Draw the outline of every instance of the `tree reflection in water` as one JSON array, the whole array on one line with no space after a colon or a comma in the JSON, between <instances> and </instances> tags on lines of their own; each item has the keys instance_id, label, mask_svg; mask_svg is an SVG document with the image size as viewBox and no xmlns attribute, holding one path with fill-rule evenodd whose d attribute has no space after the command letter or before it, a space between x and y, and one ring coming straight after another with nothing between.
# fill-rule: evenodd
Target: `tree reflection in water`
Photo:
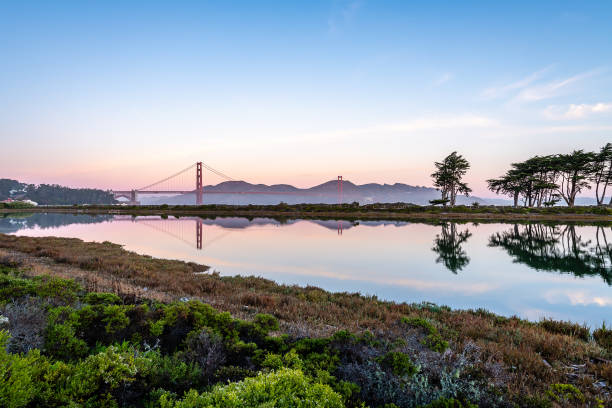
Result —
<instances>
[{"instance_id":1,"label":"tree reflection in water","mask_svg":"<svg viewBox=\"0 0 612 408\"><path fill-rule=\"evenodd\" d=\"M443 263L447 269L456 274L468 264L470 260L462 246L472 235L467 228L463 231L457 232L457 224L453 222L445 222L440 226L442 227L441 234L437 234L434 243L432 250L438 254L438 258L436 259L436 263Z\"/></svg>"},{"instance_id":2,"label":"tree reflection in water","mask_svg":"<svg viewBox=\"0 0 612 408\"><path fill-rule=\"evenodd\" d=\"M612 244L607 242L606 227L596 226L595 239L583 239L581 235L577 233L575 225L551 225L535 224L521 225L515 224L510 230L493 234L489 238L489 246L505 249L515 262L522 263L538 270L568 273L581 277L586 276L600 276L608 285L612 285Z\"/></svg>"}]
</instances>

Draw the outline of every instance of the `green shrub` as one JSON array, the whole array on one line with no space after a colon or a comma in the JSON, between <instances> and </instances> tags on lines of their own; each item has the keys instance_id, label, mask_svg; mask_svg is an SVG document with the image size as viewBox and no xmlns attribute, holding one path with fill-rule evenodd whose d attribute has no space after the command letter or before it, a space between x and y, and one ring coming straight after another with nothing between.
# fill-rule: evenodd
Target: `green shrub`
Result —
<instances>
[{"instance_id":1,"label":"green shrub","mask_svg":"<svg viewBox=\"0 0 612 408\"><path fill-rule=\"evenodd\" d=\"M410 358L407 354L400 352L389 352L377 358L376 361L384 367L390 369L395 375L402 376L411 376L415 374L419 371L418 367L414 365Z\"/></svg>"},{"instance_id":2,"label":"green shrub","mask_svg":"<svg viewBox=\"0 0 612 408\"><path fill-rule=\"evenodd\" d=\"M262 367L271 369L276 370L283 368L302 369L303 363L296 351L293 349L283 356L273 353L267 353L262 363Z\"/></svg>"},{"instance_id":3,"label":"green shrub","mask_svg":"<svg viewBox=\"0 0 612 408\"><path fill-rule=\"evenodd\" d=\"M7 274L0 274L0 302L4 303L11 300L30 295L31 296L37 295L36 290L36 286L33 281L14 277Z\"/></svg>"},{"instance_id":4,"label":"green shrub","mask_svg":"<svg viewBox=\"0 0 612 408\"><path fill-rule=\"evenodd\" d=\"M151 369L148 371L147 386L152 388L161 387L166 389L170 389L180 394L185 392L192 388L197 388L207 384L208 379L202 376L202 371L200 367L197 363L183 361L178 353L169 356L163 355L157 351L147 354L151 360Z\"/></svg>"},{"instance_id":5,"label":"green shrub","mask_svg":"<svg viewBox=\"0 0 612 408\"><path fill-rule=\"evenodd\" d=\"M283 367L283 361L281 356L277 354L271 353L267 353L262 363L262 367L267 368L274 370L275 370L279 369Z\"/></svg>"},{"instance_id":6,"label":"green shrub","mask_svg":"<svg viewBox=\"0 0 612 408\"><path fill-rule=\"evenodd\" d=\"M64 279L48 276L33 277L33 280L36 286L36 295L43 298L50 298L54 303L65 304L65 305L72 304L78 299L78 293L83 289L77 283L70 279Z\"/></svg>"},{"instance_id":7,"label":"green shrub","mask_svg":"<svg viewBox=\"0 0 612 408\"><path fill-rule=\"evenodd\" d=\"M421 341L421 343L429 348L430 350L438 352L444 352L449 346L448 342L443 339L438 331L431 322L423 318L418 318L414 317L410 318L406 317L402 317L402 322L410 326L415 327L419 327L424 328L427 334Z\"/></svg>"},{"instance_id":8,"label":"green shrub","mask_svg":"<svg viewBox=\"0 0 612 408\"><path fill-rule=\"evenodd\" d=\"M122 303L120 298L116 294L110 293L105 293L91 292L84 297L83 302L92 305L117 305Z\"/></svg>"},{"instance_id":9,"label":"green shrub","mask_svg":"<svg viewBox=\"0 0 612 408\"><path fill-rule=\"evenodd\" d=\"M83 340L75 337L75 329L71 324L65 323L67 324L50 324L45 331L45 342L44 349L45 353L61 360L68 360L81 358L87 355L88 349L87 343Z\"/></svg>"},{"instance_id":10,"label":"green shrub","mask_svg":"<svg viewBox=\"0 0 612 408\"><path fill-rule=\"evenodd\" d=\"M104 308L104 316L101 322L105 323L105 329L106 333L111 334L123 329L129 325L130 319L126 316L125 312L126 308L118 305L109 305Z\"/></svg>"},{"instance_id":11,"label":"green shrub","mask_svg":"<svg viewBox=\"0 0 612 408\"><path fill-rule=\"evenodd\" d=\"M344 407L341 396L335 392L327 385L312 382L300 370L282 369L277 371L268 373L261 373L256 377L246 379L240 382L216 387L211 392L200 394L194 390L189 391L181 401L174 401L171 395L165 394L160 397L160 404L162 408L184 408L199 407L222 408L259 408L263 407L286 408L318 407L325 408L340 408Z\"/></svg>"},{"instance_id":12,"label":"green shrub","mask_svg":"<svg viewBox=\"0 0 612 408\"><path fill-rule=\"evenodd\" d=\"M560 403L576 403L585 401L584 395L574 385L568 384L552 384L546 392L546 396L553 401Z\"/></svg>"},{"instance_id":13,"label":"green shrub","mask_svg":"<svg viewBox=\"0 0 612 408\"><path fill-rule=\"evenodd\" d=\"M267 314L257 314L254 319L254 323L260 327L263 331L267 332L274 331L279 329L279 325L278 321L274 316Z\"/></svg>"},{"instance_id":14,"label":"green shrub","mask_svg":"<svg viewBox=\"0 0 612 408\"><path fill-rule=\"evenodd\" d=\"M36 384L36 377L34 371L35 367L34 360L40 357L39 351L35 351L23 357L19 355L14 355L8 354L6 349L10 336L8 331L0 330L0 406L13 407L20 407L28 405L35 397L39 390Z\"/></svg>"}]
</instances>

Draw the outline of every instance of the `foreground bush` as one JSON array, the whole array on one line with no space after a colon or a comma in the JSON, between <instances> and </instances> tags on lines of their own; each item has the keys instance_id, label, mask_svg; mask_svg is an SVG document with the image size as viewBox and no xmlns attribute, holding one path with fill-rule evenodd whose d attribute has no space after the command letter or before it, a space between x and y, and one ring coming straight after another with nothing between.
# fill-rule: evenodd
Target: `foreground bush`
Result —
<instances>
[{"instance_id":1,"label":"foreground bush","mask_svg":"<svg viewBox=\"0 0 612 408\"><path fill-rule=\"evenodd\" d=\"M249 378L243 381L223 386L218 386L210 392L199 394L194 390L190 391L181 401L173 401L172 396L165 394L160 397L160 404L162 408L194 408L198 407L223 408L258 408L263 407L286 408L308 408L312 407L325 408L340 408L344 407L341 397L328 386L323 384L313 382L299 370L287 369L281 369L278 371L259 375L254 378Z\"/></svg>"}]
</instances>

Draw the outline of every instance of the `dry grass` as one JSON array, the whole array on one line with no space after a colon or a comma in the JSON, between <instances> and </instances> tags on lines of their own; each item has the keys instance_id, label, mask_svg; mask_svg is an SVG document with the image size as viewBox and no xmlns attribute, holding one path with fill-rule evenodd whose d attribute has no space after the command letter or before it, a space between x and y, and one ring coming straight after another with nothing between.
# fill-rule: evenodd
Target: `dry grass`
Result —
<instances>
[{"instance_id":1,"label":"dry grass","mask_svg":"<svg viewBox=\"0 0 612 408\"><path fill-rule=\"evenodd\" d=\"M297 337L316 334L326 335L339 329L347 329L354 332L373 331L376 335L391 337L401 318L405 316L428 318L449 342L453 351L460 352L467 344L476 344L482 351L481 359L484 373L492 363L503 367L504 382L510 392L527 395L542 395L550 383L575 383L588 398L608 392L606 399L611 399L610 378L612 370L607 351L591 340L586 340L584 331L567 323L531 323L518 318L504 318L485 311L455 311L433 305L412 305L381 301L376 298L348 293L330 293L315 287L279 285L269 280L252 277L222 277L215 273L194 274L207 268L197 264L151 258L123 250L120 246L108 243L86 243L78 239L17 237L0 235L0 258L9 256L25 264L27 273L36 275L48 274L71 278L83 283L90 290L109 291L166 301L184 296L198 298L238 317L248 317L260 312L273 314L279 319L283 328ZM609 381L606 392L591 385L602 380ZM586 365L584 371L577 374L572 371L571 365Z\"/></svg>"}]
</instances>

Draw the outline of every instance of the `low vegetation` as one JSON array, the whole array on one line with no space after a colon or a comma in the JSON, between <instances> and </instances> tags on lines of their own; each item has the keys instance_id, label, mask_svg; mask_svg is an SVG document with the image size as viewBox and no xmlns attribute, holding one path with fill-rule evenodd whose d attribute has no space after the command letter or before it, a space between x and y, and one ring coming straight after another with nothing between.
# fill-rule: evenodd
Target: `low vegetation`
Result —
<instances>
[{"instance_id":1,"label":"low vegetation","mask_svg":"<svg viewBox=\"0 0 612 408\"><path fill-rule=\"evenodd\" d=\"M482 380L468 371L469 364L463 361L450 361L440 367L425 367L418 354L412 356L402 335L392 338L365 333L356 335L340 330L327 338L292 337L279 332L279 322L271 315L256 314L251 321L240 320L196 300L166 304L147 300L132 302L112 293L88 293L73 281L47 276L30 279L22 277L16 268L4 266L0 274L0 305L8 317L3 320L6 329L0 331L0 404L10 407L43 406L78 406L97 407L120 406L175 407L345 407L376 406L388 404L404 407L436 403L443 398L453 398L462 406L472 400L501 403L502 399Z\"/></svg>"},{"instance_id":2,"label":"low vegetation","mask_svg":"<svg viewBox=\"0 0 612 408\"><path fill-rule=\"evenodd\" d=\"M434 205L424 206L407 203L380 203L361 205L356 202L343 204L297 204L291 205L282 203L277 205L235 205L213 204L197 206L191 205L159 205L117 206L97 205L62 207L36 207L25 210L33 212L93 214L123 214L135 216L142 215L178 216L187 215L198 215L203 217L238 216L250 218L259 217L271 217L281 219L340 219L357 221L366 219L383 220L446 220L501 221L505 220L574 221L612 221L612 208L603 206L584 206L566 207L562 206L546 207L489 206L476 204L470 206L458 205L451 207L442 207ZM8 213L11 209L0 207L0 212Z\"/></svg>"},{"instance_id":3,"label":"low vegetation","mask_svg":"<svg viewBox=\"0 0 612 408\"><path fill-rule=\"evenodd\" d=\"M14 201L12 202L8 202L0 203L0 209L7 209L12 210L27 209L36 208L36 206L28 202L20 201Z\"/></svg>"},{"instance_id":4,"label":"low vegetation","mask_svg":"<svg viewBox=\"0 0 612 408\"><path fill-rule=\"evenodd\" d=\"M213 273L195 274L202 267L170 260L167 265L129 252L111 244L84 243L76 240L0 236L0 301L7 330L3 338L1 406L37 406L43 397L52 406L72 403L84 406L258 406L276 401L274 406L337 406L402 407L533 406L606 406L612 402L611 331L604 326L594 331L572 323L548 321L533 323L514 317L501 317L483 310L456 311L432 304L398 304L350 293L331 293L312 287L283 286L255 277L222 277ZM78 256L66 256L71 247L78 248ZM300 396L287 403L290 394ZM164 268L172 268L173 273L162 273ZM101 260L83 263L89 257ZM75 277L76 281L59 277Z\"/></svg>"}]
</instances>

